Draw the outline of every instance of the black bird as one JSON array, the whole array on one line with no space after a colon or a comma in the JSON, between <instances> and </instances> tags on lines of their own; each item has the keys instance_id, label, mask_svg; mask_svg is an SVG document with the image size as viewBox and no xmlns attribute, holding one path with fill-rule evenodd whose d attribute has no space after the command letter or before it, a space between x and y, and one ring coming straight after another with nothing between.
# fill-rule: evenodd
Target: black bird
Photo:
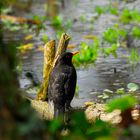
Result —
<instances>
[{"instance_id":1,"label":"black bird","mask_svg":"<svg viewBox=\"0 0 140 140\"><path fill-rule=\"evenodd\" d=\"M72 52L74 53L69 52L65 52L60 56L56 62L55 66L52 71L50 75L48 90L48 97L49 103L53 103L54 111L54 118L58 117L59 115L63 115L65 111L70 109L70 104L74 96L76 86L77 76L76 71L72 63L72 59L73 55L77 54L79 52Z\"/></svg>"}]
</instances>

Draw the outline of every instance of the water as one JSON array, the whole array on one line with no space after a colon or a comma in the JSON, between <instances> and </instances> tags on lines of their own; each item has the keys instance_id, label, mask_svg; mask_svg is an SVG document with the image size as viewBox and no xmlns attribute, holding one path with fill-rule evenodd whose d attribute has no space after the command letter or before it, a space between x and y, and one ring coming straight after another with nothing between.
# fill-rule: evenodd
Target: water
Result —
<instances>
[{"instance_id":1,"label":"water","mask_svg":"<svg viewBox=\"0 0 140 140\"><path fill-rule=\"evenodd\" d=\"M140 66L138 65L134 71L131 66L127 60L127 59L123 57L128 55L128 52L123 48L118 49L118 55L117 59L112 56L105 58L101 56L99 57L95 66L92 64L85 68L77 68L77 73L78 77L77 81L79 88L79 94L75 96L72 102L72 106L83 106L85 101L99 101L97 95L101 94L104 89L109 89L113 91L117 91L115 90L122 87L126 88L126 85L130 82L140 83ZM70 44L74 44L78 46L81 42L86 40L82 36L89 35L95 35L100 37L100 34L108 27L113 25L114 23L115 16L109 15L103 15L92 25L90 19L95 16L94 9L96 5L103 6L108 6L108 0L97 0L99 1L91 0L79 0L75 6L71 0L66 0L65 5L65 9L60 8L60 12L64 15L64 19L69 19L73 21L72 29L67 32L72 36ZM42 80L43 55L43 53L38 51L35 49L28 53L22 58L23 62L23 72L20 78L20 83L22 88L27 87L30 83L25 76L25 73L32 70L41 82ZM21 16L29 17L33 14L38 15L44 15L45 13L43 8L43 2L37 2L32 4L30 9L30 13L23 12ZM47 26L47 30L40 33L39 37L35 38L35 46L43 45L43 42L39 40L45 33L51 38L55 39L56 38L54 29L50 26ZM80 22L80 18L83 14L86 18L86 22ZM124 7L124 3L119 1L120 3L119 9L120 8ZM133 5L128 3L127 6L131 6ZM137 5L137 0L133 6ZM17 40L21 40L17 36ZM113 70L116 69L116 72ZM91 29L94 28L94 30Z\"/></svg>"}]
</instances>

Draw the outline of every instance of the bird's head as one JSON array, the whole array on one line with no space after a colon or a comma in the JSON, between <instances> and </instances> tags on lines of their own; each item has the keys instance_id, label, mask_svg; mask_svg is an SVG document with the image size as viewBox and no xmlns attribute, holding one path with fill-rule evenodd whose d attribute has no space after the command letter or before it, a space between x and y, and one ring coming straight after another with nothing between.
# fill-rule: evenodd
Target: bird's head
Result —
<instances>
[{"instance_id":1,"label":"bird's head","mask_svg":"<svg viewBox=\"0 0 140 140\"><path fill-rule=\"evenodd\" d=\"M78 51L74 52L65 52L61 54L57 61L57 63L71 64L72 64L72 57L78 53Z\"/></svg>"}]
</instances>

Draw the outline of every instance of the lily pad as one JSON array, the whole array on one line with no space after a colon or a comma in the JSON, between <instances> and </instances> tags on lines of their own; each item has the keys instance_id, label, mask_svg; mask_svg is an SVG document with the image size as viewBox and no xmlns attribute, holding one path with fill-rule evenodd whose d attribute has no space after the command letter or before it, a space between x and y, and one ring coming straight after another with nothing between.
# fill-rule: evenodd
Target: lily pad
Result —
<instances>
[{"instance_id":1,"label":"lily pad","mask_svg":"<svg viewBox=\"0 0 140 140\"><path fill-rule=\"evenodd\" d=\"M112 94L114 92L108 89L106 89L102 92L105 93Z\"/></svg>"},{"instance_id":2,"label":"lily pad","mask_svg":"<svg viewBox=\"0 0 140 140\"><path fill-rule=\"evenodd\" d=\"M105 93L103 93L103 94L98 96L98 98L104 99L108 99L109 97L109 95Z\"/></svg>"},{"instance_id":3,"label":"lily pad","mask_svg":"<svg viewBox=\"0 0 140 140\"><path fill-rule=\"evenodd\" d=\"M139 89L139 86L137 84L133 83L129 83L127 86L127 88L130 89L128 90L133 92Z\"/></svg>"},{"instance_id":4,"label":"lily pad","mask_svg":"<svg viewBox=\"0 0 140 140\"><path fill-rule=\"evenodd\" d=\"M108 99L109 97L110 96L105 93L103 93L103 95L102 99Z\"/></svg>"}]
</instances>

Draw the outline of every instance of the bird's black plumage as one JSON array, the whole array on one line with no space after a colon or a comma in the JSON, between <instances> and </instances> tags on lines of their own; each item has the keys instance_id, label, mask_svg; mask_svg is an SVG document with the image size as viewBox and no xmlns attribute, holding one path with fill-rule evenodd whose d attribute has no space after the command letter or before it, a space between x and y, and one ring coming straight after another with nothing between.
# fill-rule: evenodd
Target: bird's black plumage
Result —
<instances>
[{"instance_id":1,"label":"bird's black plumage","mask_svg":"<svg viewBox=\"0 0 140 140\"><path fill-rule=\"evenodd\" d=\"M64 113L65 111L66 110L70 108L70 104L75 92L76 83L77 79L77 76L76 71L72 63L72 58L73 54L69 52L65 52L59 57L50 75L49 81L48 92L48 97L49 101L53 101L54 107L54 117L58 117L57 116Z\"/></svg>"}]
</instances>

